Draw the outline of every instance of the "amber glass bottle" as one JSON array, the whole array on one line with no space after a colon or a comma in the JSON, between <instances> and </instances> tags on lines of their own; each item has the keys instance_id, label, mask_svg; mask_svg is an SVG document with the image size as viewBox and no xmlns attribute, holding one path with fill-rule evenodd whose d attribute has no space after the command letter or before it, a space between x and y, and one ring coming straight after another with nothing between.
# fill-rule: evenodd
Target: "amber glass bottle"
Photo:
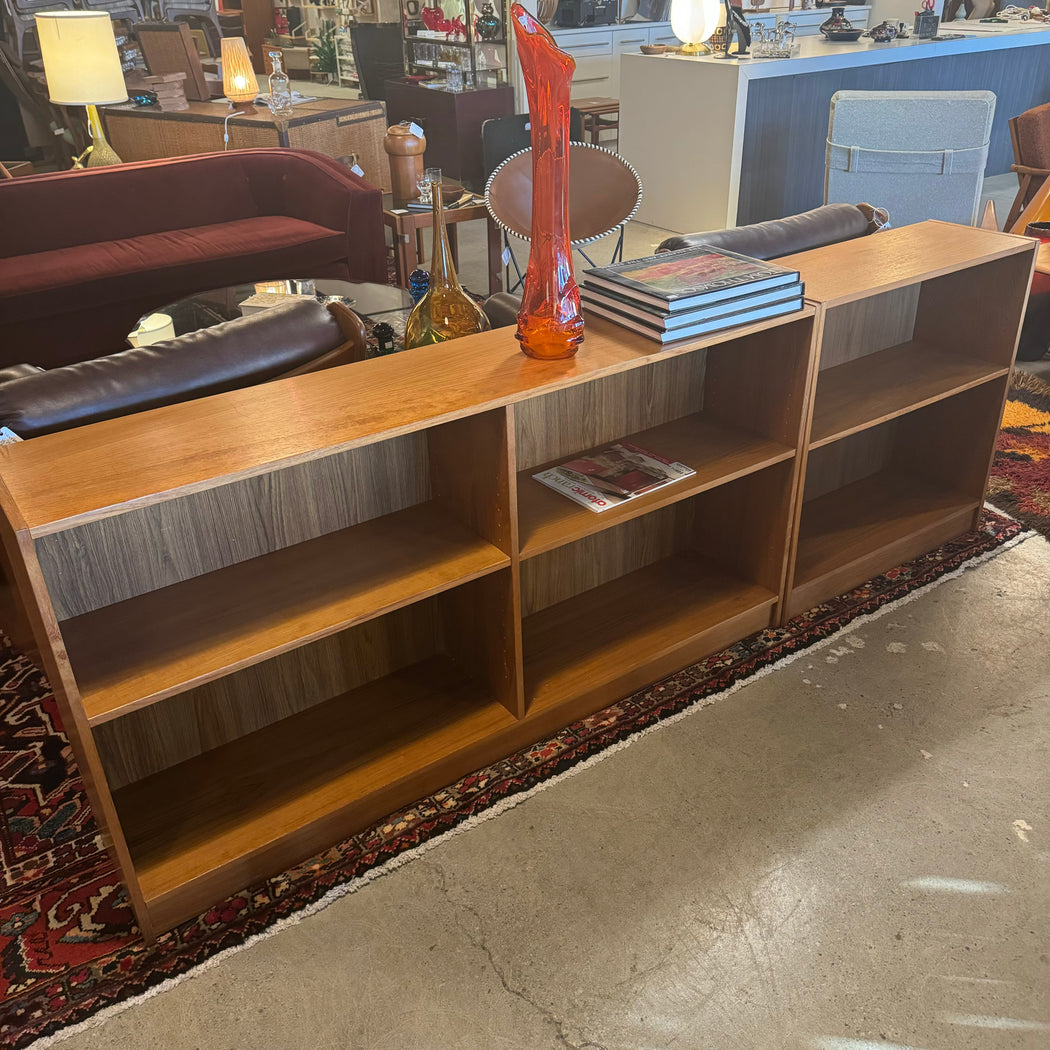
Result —
<instances>
[{"instance_id":1,"label":"amber glass bottle","mask_svg":"<svg viewBox=\"0 0 1050 1050\"><path fill-rule=\"evenodd\" d=\"M460 286L455 272L444 219L441 183L432 184L433 236L430 285L425 295L414 307L406 324L405 347L409 348L437 343L490 329L490 323L481 308Z\"/></svg>"}]
</instances>

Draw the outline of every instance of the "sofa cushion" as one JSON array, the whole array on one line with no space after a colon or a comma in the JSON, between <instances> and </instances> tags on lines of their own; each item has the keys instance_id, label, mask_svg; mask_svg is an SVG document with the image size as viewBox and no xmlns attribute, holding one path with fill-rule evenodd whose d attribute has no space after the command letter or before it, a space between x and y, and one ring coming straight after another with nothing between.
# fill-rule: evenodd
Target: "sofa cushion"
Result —
<instances>
[{"instance_id":1,"label":"sofa cushion","mask_svg":"<svg viewBox=\"0 0 1050 1050\"><path fill-rule=\"evenodd\" d=\"M0 311L5 319L15 320L45 316L55 311L58 304L63 312L126 300L162 288L166 280L180 290L192 276L192 285L202 290L242 279L243 264L231 266L250 256L260 279L279 271L293 278L306 265L316 268L319 261L336 261L346 257L347 234L288 216L263 216L36 253L0 260Z\"/></svg>"},{"instance_id":2,"label":"sofa cushion","mask_svg":"<svg viewBox=\"0 0 1050 1050\"><path fill-rule=\"evenodd\" d=\"M868 218L859 207L851 204L838 203L824 206L792 216L723 230L676 235L664 240L657 248L658 252L705 246L721 248L754 258L765 260L809 250L868 234L870 230Z\"/></svg>"},{"instance_id":3,"label":"sofa cushion","mask_svg":"<svg viewBox=\"0 0 1050 1050\"><path fill-rule=\"evenodd\" d=\"M297 300L167 341L13 379L0 385L0 423L25 438L160 406L194 399L274 379L324 355L346 342L341 327L332 313L318 302Z\"/></svg>"}]
</instances>

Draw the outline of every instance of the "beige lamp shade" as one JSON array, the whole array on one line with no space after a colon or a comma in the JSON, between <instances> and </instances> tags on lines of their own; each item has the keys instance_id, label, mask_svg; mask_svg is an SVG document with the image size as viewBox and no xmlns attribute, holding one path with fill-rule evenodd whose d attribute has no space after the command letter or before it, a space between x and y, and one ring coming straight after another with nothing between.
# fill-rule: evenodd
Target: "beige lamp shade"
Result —
<instances>
[{"instance_id":1,"label":"beige lamp shade","mask_svg":"<svg viewBox=\"0 0 1050 1050\"><path fill-rule=\"evenodd\" d=\"M102 12L58 11L38 13L35 17L39 42L48 88L50 101L58 105L104 105L126 101L128 97L109 13Z\"/></svg>"},{"instance_id":2,"label":"beige lamp shade","mask_svg":"<svg viewBox=\"0 0 1050 1050\"><path fill-rule=\"evenodd\" d=\"M259 93L258 83L244 38L224 36L221 40L221 57L223 76L223 89L227 98L233 102L252 102Z\"/></svg>"}]
</instances>

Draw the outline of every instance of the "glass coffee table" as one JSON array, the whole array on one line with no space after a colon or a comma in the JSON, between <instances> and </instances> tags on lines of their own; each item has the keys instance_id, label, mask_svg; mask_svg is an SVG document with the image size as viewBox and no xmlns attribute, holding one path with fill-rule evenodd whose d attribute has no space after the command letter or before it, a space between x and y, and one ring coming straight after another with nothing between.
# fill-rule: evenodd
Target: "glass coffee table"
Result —
<instances>
[{"instance_id":1,"label":"glass coffee table","mask_svg":"<svg viewBox=\"0 0 1050 1050\"><path fill-rule=\"evenodd\" d=\"M369 354L376 352L376 343L372 334L376 325L384 321L394 329L396 348L402 348L404 329L413 304L411 296L406 290L395 286L320 278L307 281L296 280L248 282L198 293L161 307L156 311L171 317L176 336L216 325L242 316L241 304L255 294L314 294L320 302L340 301L352 308L364 321L369 343Z\"/></svg>"}]
</instances>

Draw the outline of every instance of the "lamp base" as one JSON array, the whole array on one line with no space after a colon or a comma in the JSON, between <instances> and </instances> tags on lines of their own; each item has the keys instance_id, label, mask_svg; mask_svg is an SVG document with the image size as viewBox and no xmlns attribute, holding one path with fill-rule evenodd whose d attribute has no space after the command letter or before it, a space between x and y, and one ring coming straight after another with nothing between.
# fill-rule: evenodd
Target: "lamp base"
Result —
<instances>
[{"instance_id":1,"label":"lamp base","mask_svg":"<svg viewBox=\"0 0 1050 1050\"><path fill-rule=\"evenodd\" d=\"M86 166L90 168L120 164L122 160L108 142L105 136L100 117L96 106L90 104L87 108L87 117L92 143L74 162L75 167Z\"/></svg>"},{"instance_id":2,"label":"lamp base","mask_svg":"<svg viewBox=\"0 0 1050 1050\"><path fill-rule=\"evenodd\" d=\"M246 102L238 102L230 101L230 110L246 116L254 115L257 111L254 105L250 101Z\"/></svg>"},{"instance_id":3,"label":"lamp base","mask_svg":"<svg viewBox=\"0 0 1050 1050\"><path fill-rule=\"evenodd\" d=\"M704 42L698 42L694 43L685 43L679 49L679 53L688 55L697 54L705 54L713 52L713 48Z\"/></svg>"}]
</instances>

